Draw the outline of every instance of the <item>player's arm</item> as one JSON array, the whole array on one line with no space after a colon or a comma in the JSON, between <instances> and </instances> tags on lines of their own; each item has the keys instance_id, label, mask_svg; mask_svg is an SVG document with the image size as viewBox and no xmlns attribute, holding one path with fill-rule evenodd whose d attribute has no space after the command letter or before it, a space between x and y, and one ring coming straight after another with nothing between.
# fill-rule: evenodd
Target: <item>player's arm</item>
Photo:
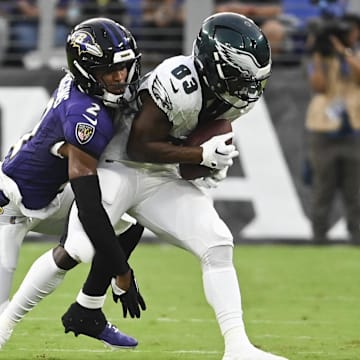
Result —
<instances>
[{"instance_id":1,"label":"player's arm","mask_svg":"<svg viewBox=\"0 0 360 360\"><path fill-rule=\"evenodd\" d=\"M227 166L232 165L232 158L237 155L233 145L226 145L226 141L232 137L232 133L213 137L199 146L178 146L171 143L168 140L171 128L171 124L167 116L156 104L148 93L143 90L141 97L143 106L141 110L134 119L128 141L127 149L128 154L133 160L142 162L167 163L200 164L211 168L222 169Z\"/></svg>"},{"instance_id":2,"label":"player's arm","mask_svg":"<svg viewBox=\"0 0 360 360\"><path fill-rule=\"evenodd\" d=\"M121 275L118 280L124 282L117 285L126 291L131 283L131 271L124 253L117 239L109 218L102 204L101 191L97 174L97 159L76 147L70 144L67 144L60 149L60 153L68 158L69 164L69 179L75 196L75 200L78 208L78 215L86 233L93 244L96 250L104 254L112 266L114 274Z\"/></svg>"},{"instance_id":3,"label":"player's arm","mask_svg":"<svg viewBox=\"0 0 360 360\"><path fill-rule=\"evenodd\" d=\"M132 270L128 265L127 260L131 252L136 245L142 233L142 227L138 227L138 236L131 236L131 241L127 240L126 245L126 252L124 252L116 236L109 218L102 204L101 191L97 174L97 159L76 147L70 144L65 144L59 150L61 155L68 158L69 178L74 194L78 210L78 216L87 235L95 248L96 252L101 253L107 261L107 268L109 268L112 274L116 274L116 280L112 287L119 290L119 294L114 295L114 300L120 299L123 307L124 318L129 311L131 317L140 317L140 309L145 310L146 306L144 301L140 293ZM132 231L131 235L135 235Z\"/></svg>"},{"instance_id":4,"label":"player's arm","mask_svg":"<svg viewBox=\"0 0 360 360\"><path fill-rule=\"evenodd\" d=\"M180 147L169 142L168 139L172 125L167 116L155 103L146 90L141 93L142 105L142 109L134 119L128 142L128 151L129 155L133 160L146 162L161 163L186 163L199 164L202 160L202 147Z\"/></svg>"}]
</instances>

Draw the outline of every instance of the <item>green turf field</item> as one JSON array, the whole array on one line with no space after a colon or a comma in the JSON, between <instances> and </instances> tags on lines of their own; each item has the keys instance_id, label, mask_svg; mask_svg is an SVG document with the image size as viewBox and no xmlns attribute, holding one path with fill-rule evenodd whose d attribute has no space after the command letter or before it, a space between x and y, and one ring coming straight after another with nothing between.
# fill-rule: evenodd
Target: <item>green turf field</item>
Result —
<instances>
[{"instance_id":1,"label":"green turf field","mask_svg":"<svg viewBox=\"0 0 360 360\"><path fill-rule=\"evenodd\" d=\"M79 359L160 360L191 359L222 360L222 339L210 308L206 302L202 291L201 274L197 261L188 253L173 247L143 244L135 251L132 262L143 294L149 308L140 319L122 319L121 306L113 303L110 295L107 299L105 309L110 320L126 332L138 338L139 344L136 350L110 351L99 342L83 336L76 338L71 334L65 335L59 318L75 297L89 268L82 264L69 273L61 287L38 306L17 326L11 339L0 353L0 359L75 360ZM317 247L303 246L259 246L238 246L235 250L235 260L242 289L244 312L249 336L254 344L262 348L285 356L292 360L360 360L360 249L346 246ZM16 283L17 285L34 259L53 244L26 243L22 249L20 266L17 272Z\"/></svg>"}]
</instances>

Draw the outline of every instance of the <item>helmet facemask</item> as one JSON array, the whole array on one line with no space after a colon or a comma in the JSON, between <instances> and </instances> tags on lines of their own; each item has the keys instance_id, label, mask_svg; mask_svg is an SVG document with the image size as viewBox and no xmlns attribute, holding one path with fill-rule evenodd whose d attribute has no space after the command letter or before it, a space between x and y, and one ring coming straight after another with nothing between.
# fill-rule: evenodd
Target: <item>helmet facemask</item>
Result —
<instances>
[{"instance_id":1,"label":"helmet facemask","mask_svg":"<svg viewBox=\"0 0 360 360\"><path fill-rule=\"evenodd\" d=\"M112 107L116 107L125 102L131 102L137 97L137 90L139 85L140 73L139 61L140 55L132 60L129 60L112 64L106 67L93 67L91 71L93 73L101 74L95 77L99 91L102 95L94 95L101 98L106 106ZM126 81L116 84L112 84L109 86L103 78L106 73L124 69L125 67L127 70L127 74ZM120 89L121 93L117 93ZM96 80L100 78L100 81Z\"/></svg>"},{"instance_id":2,"label":"helmet facemask","mask_svg":"<svg viewBox=\"0 0 360 360\"><path fill-rule=\"evenodd\" d=\"M217 62L216 67L219 79L221 79L221 86L216 86L214 89L215 94L219 99L233 107L240 109L245 107L251 103L256 102L261 96L265 88L267 80L270 74L266 74L263 78L257 78L249 72L241 71L223 62Z\"/></svg>"}]
</instances>

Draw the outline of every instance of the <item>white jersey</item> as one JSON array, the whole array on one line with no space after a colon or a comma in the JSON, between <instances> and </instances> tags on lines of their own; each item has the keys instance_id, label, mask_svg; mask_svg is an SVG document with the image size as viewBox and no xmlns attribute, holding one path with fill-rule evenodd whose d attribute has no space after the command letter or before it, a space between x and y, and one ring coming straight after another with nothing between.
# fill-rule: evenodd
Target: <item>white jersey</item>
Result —
<instances>
[{"instance_id":1,"label":"white jersey","mask_svg":"<svg viewBox=\"0 0 360 360\"><path fill-rule=\"evenodd\" d=\"M172 124L170 135L177 139L183 140L195 129L202 118L206 121L213 113L206 111L210 104L204 104L203 91L201 87L198 73L196 70L193 56L181 56L183 55L170 58L164 61L154 69L151 73L144 77L139 90L147 90L154 101L161 110L167 115L168 119ZM133 113L124 113L122 110L120 119L118 119L118 129L116 134L103 154L102 159L126 162L128 166L141 167L155 171L163 171L177 174L177 169L175 165L163 164L153 164L134 162L129 159L126 152L126 146L131 124L135 114ZM235 108L225 106L225 111L216 114L217 107L215 106L214 118L225 118L232 121L249 111L252 106L249 105L245 108L240 110Z\"/></svg>"},{"instance_id":2,"label":"white jersey","mask_svg":"<svg viewBox=\"0 0 360 360\"><path fill-rule=\"evenodd\" d=\"M166 60L159 65L150 75L142 85L141 89L147 89L152 98L157 105L167 116L172 125L171 135L176 138L186 137L197 125L199 120L199 115L203 105L202 92L197 72L195 68L193 58L189 56L177 56Z\"/></svg>"},{"instance_id":3,"label":"white jersey","mask_svg":"<svg viewBox=\"0 0 360 360\"><path fill-rule=\"evenodd\" d=\"M150 75L142 85L140 89L147 89L152 98L159 108L167 114L169 121L173 124L171 135L177 138L182 138L188 136L195 128L199 123L202 113L206 114L204 120L207 121L206 115L212 116L206 113L206 108L211 104L204 104L203 92L200 83L199 76L194 63L194 58L191 54L190 56L178 56L170 58L162 62ZM252 106L248 106L241 110L234 108L228 108L214 118L225 118L232 121L249 111Z\"/></svg>"}]
</instances>

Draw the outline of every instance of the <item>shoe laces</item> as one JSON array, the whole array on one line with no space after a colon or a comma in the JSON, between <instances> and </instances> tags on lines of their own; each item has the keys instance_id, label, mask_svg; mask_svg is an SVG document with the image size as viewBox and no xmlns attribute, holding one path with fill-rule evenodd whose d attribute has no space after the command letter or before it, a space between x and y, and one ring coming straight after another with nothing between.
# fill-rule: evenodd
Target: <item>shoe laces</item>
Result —
<instances>
[{"instance_id":1,"label":"shoe laces","mask_svg":"<svg viewBox=\"0 0 360 360\"><path fill-rule=\"evenodd\" d=\"M108 327L114 331L115 332L119 332L118 328L114 325L109 322L108 323Z\"/></svg>"}]
</instances>

